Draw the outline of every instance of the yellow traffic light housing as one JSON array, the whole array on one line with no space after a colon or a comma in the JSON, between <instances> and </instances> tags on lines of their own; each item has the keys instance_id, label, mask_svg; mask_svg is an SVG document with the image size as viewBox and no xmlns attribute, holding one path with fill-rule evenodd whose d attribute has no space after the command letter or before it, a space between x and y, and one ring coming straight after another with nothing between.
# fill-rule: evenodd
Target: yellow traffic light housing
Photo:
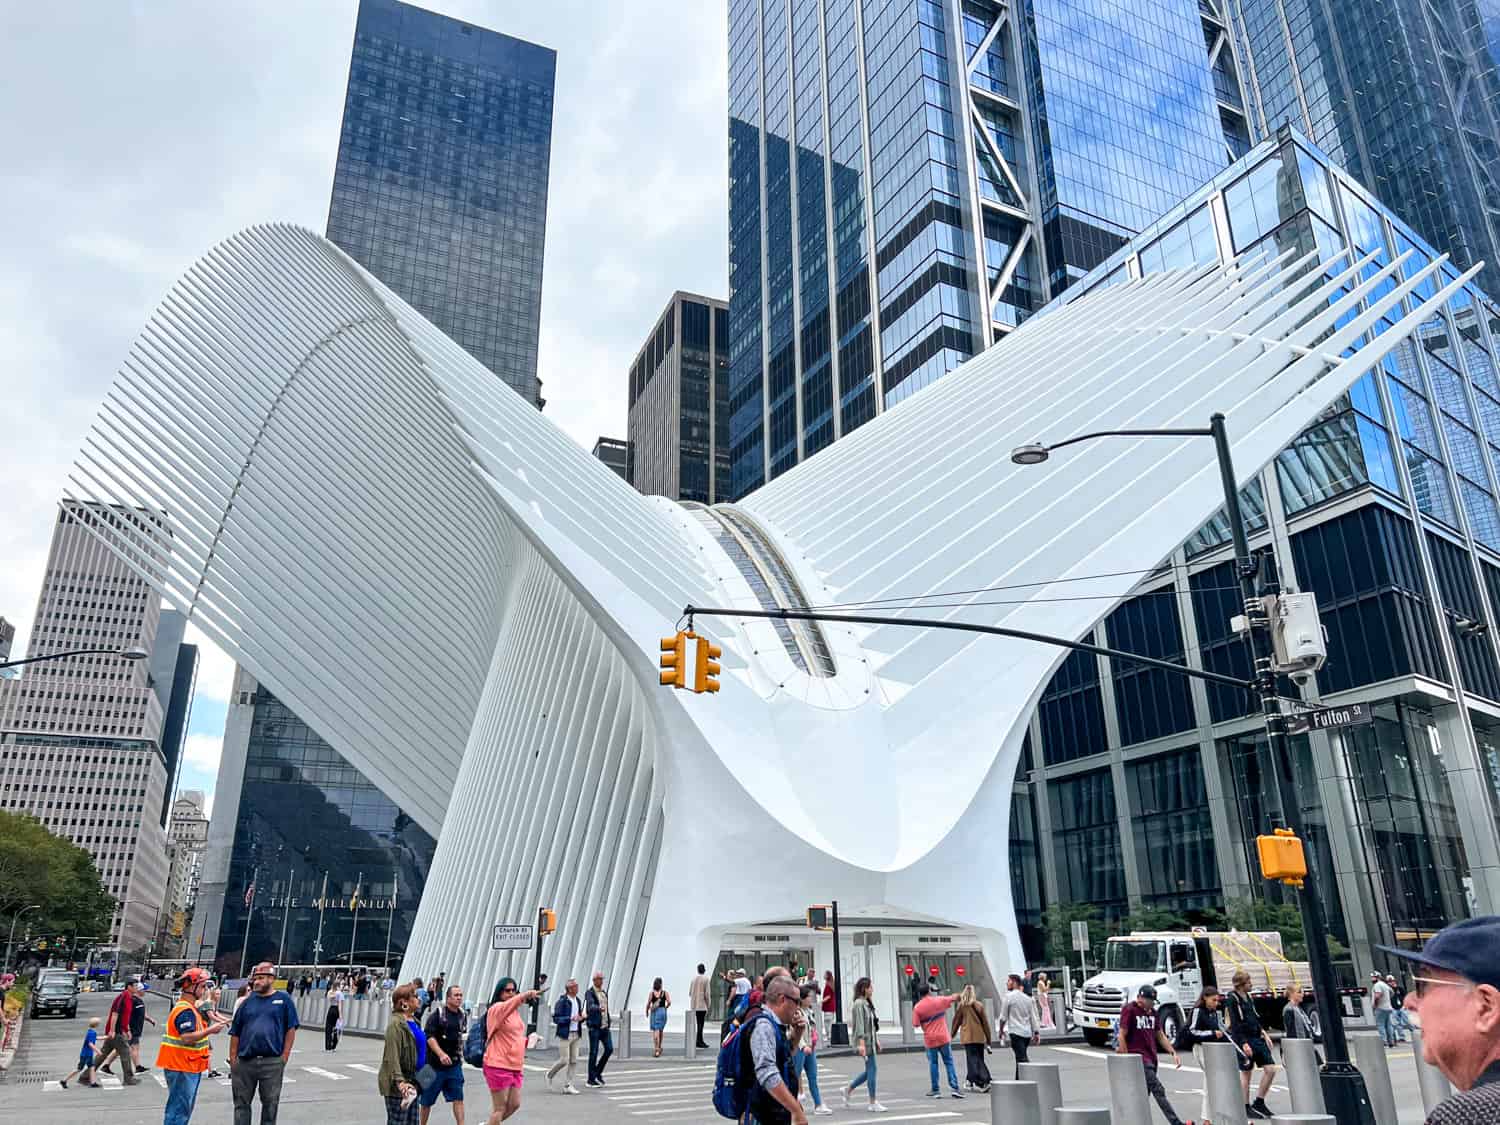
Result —
<instances>
[{"instance_id":1,"label":"yellow traffic light housing","mask_svg":"<svg viewBox=\"0 0 1500 1125\"><path fill-rule=\"evenodd\" d=\"M828 930L832 928L831 919L831 908L827 905L813 905L806 908L806 916L807 928L814 930Z\"/></svg>"},{"instance_id":2,"label":"yellow traffic light housing","mask_svg":"<svg viewBox=\"0 0 1500 1125\"><path fill-rule=\"evenodd\" d=\"M557 925L556 913L553 909L544 908L539 911L539 932L540 936L547 936L555 932Z\"/></svg>"},{"instance_id":3,"label":"yellow traffic light housing","mask_svg":"<svg viewBox=\"0 0 1500 1125\"><path fill-rule=\"evenodd\" d=\"M660 639L660 684L680 688L686 687L686 643L693 634L680 631L673 636Z\"/></svg>"},{"instance_id":4,"label":"yellow traffic light housing","mask_svg":"<svg viewBox=\"0 0 1500 1125\"><path fill-rule=\"evenodd\" d=\"M699 693L719 691L721 686L719 680L721 669L719 659L722 655L722 648L709 642L706 638L699 638L697 646L694 690Z\"/></svg>"},{"instance_id":5,"label":"yellow traffic light housing","mask_svg":"<svg viewBox=\"0 0 1500 1125\"><path fill-rule=\"evenodd\" d=\"M1278 881L1300 888L1304 884L1308 871L1303 843L1290 828L1275 828L1272 835L1259 835L1256 840L1261 870L1264 878Z\"/></svg>"}]
</instances>

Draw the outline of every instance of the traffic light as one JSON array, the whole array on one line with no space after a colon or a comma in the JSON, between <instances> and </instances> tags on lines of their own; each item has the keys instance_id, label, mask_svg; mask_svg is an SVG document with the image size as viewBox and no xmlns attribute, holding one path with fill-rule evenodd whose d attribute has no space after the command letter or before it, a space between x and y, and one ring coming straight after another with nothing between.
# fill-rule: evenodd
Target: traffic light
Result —
<instances>
[{"instance_id":1,"label":"traffic light","mask_svg":"<svg viewBox=\"0 0 1500 1125\"><path fill-rule=\"evenodd\" d=\"M806 914L806 920L808 928L814 930L828 930L832 928L830 916L830 907L826 905L816 905L807 907Z\"/></svg>"},{"instance_id":2,"label":"traffic light","mask_svg":"<svg viewBox=\"0 0 1500 1125\"><path fill-rule=\"evenodd\" d=\"M1308 872L1303 842L1289 828L1275 828L1272 835L1259 835L1256 840L1261 870L1264 878L1279 881L1292 886L1302 887Z\"/></svg>"},{"instance_id":3,"label":"traffic light","mask_svg":"<svg viewBox=\"0 0 1500 1125\"><path fill-rule=\"evenodd\" d=\"M689 634L680 631L673 636L661 638L660 673L660 684L680 688L686 687L686 644Z\"/></svg>"},{"instance_id":4,"label":"traffic light","mask_svg":"<svg viewBox=\"0 0 1500 1125\"><path fill-rule=\"evenodd\" d=\"M697 646L694 692L719 692L721 686L718 678L721 670L719 659L722 655L722 648L709 642L706 638L699 638Z\"/></svg>"},{"instance_id":5,"label":"traffic light","mask_svg":"<svg viewBox=\"0 0 1500 1125\"><path fill-rule=\"evenodd\" d=\"M549 935L555 932L557 924L555 910L544 908L539 911L539 934L543 936Z\"/></svg>"}]
</instances>

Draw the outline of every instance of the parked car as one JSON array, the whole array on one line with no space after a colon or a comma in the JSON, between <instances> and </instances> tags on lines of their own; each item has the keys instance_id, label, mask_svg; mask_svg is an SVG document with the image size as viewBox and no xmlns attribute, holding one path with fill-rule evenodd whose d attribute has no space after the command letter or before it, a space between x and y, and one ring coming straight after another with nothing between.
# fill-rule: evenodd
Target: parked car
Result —
<instances>
[{"instance_id":1,"label":"parked car","mask_svg":"<svg viewBox=\"0 0 1500 1125\"><path fill-rule=\"evenodd\" d=\"M77 1016L77 991L72 981L55 977L39 984L32 993L30 1016L34 1019L46 1015L61 1015L71 1019Z\"/></svg>"}]
</instances>

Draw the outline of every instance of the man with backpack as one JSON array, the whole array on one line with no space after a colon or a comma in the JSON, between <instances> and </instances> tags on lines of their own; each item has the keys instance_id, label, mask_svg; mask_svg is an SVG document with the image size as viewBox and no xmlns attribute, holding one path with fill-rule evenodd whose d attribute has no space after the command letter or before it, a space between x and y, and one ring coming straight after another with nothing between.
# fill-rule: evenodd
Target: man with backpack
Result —
<instances>
[{"instance_id":1,"label":"man with backpack","mask_svg":"<svg viewBox=\"0 0 1500 1125\"><path fill-rule=\"evenodd\" d=\"M713 1100L718 1114L750 1125L807 1125L807 1118L798 1100L792 1064L795 1051L785 1030L794 1019L800 1004L800 988L789 975L779 975L766 984L761 1004L752 1007L742 1024L731 1033L720 1049Z\"/></svg>"}]
</instances>

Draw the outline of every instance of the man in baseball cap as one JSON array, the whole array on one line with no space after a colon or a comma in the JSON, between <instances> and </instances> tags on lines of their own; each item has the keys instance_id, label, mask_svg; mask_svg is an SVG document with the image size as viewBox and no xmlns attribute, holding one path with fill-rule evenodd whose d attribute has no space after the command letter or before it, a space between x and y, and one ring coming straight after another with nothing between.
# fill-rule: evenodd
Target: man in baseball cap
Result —
<instances>
[{"instance_id":1,"label":"man in baseball cap","mask_svg":"<svg viewBox=\"0 0 1500 1125\"><path fill-rule=\"evenodd\" d=\"M1447 927L1428 941L1421 952L1380 946L1383 952L1412 963L1415 986L1406 998L1406 1009L1418 1017L1423 1035L1423 1058L1440 1069L1458 1090L1427 1117L1427 1125L1475 1125L1500 1121L1500 914L1469 919Z\"/></svg>"}]
</instances>

